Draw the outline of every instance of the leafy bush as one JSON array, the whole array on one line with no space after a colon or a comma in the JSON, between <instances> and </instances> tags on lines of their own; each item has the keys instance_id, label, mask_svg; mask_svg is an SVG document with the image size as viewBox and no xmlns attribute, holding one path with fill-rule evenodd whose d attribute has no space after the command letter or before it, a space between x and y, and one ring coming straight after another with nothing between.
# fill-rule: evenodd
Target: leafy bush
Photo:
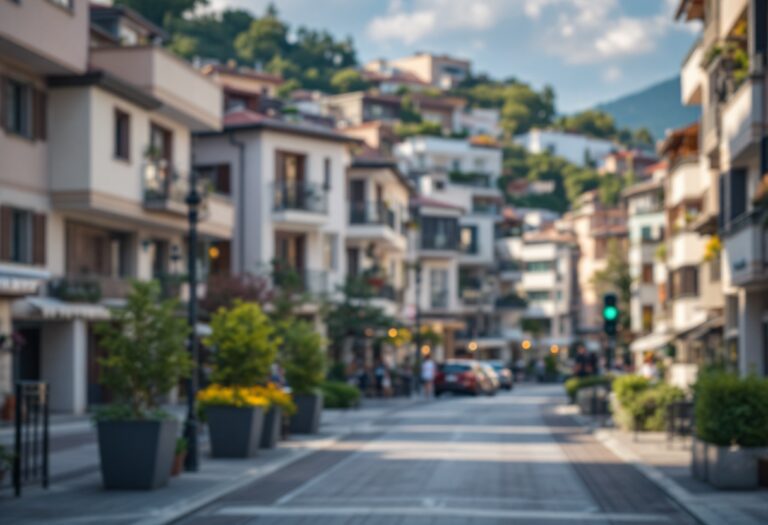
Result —
<instances>
[{"instance_id":1,"label":"leafy bush","mask_svg":"<svg viewBox=\"0 0 768 525\"><path fill-rule=\"evenodd\" d=\"M283 362L286 378L293 392L297 394L310 394L315 393L317 389L323 382L326 368L323 347L323 337L317 333L309 323L302 321L297 321L290 324L283 332Z\"/></svg>"},{"instance_id":2,"label":"leafy bush","mask_svg":"<svg viewBox=\"0 0 768 525\"><path fill-rule=\"evenodd\" d=\"M267 382L271 365L275 361L280 340L271 321L256 303L247 303L236 300L232 309L220 308L213 316L211 322L212 335L205 339L206 344L215 348L212 379L215 383L225 386L252 387Z\"/></svg>"},{"instance_id":3,"label":"leafy bush","mask_svg":"<svg viewBox=\"0 0 768 525\"><path fill-rule=\"evenodd\" d=\"M613 380L613 376L607 375L602 376L570 377L564 384L566 392L571 402L575 402L578 391L583 388L587 388L595 386L601 386L610 387Z\"/></svg>"},{"instance_id":4,"label":"leafy bush","mask_svg":"<svg viewBox=\"0 0 768 525\"><path fill-rule=\"evenodd\" d=\"M625 375L615 378L612 384L612 389L619 403L622 407L626 407L634 401L639 393L647 389L651 384L649 380L643 377L634 375Z\"/></svg>"},{"instance_id":5,"label":"leafy bush","mask_svg":"<svg viewBox=\"0 0 768 525\"><path fill-rule=\"evenodd\" d=\"M706 442L721 446L739 445L745 447L757 447L768 446L768 380L752 376L742 379L732 374L720 373L702 374L695 386L695 406L696 432L699 438Z\"/></svg>"},{"instance_id":6,"label":"leafy bush","mask_svg":"<svg viewBox=\"0 0 768 525\"><path fill-rule=\"evenodd\" d=\"M100 360L103 374L102 382L114 392L118 404L97 414L97 419L142 419L164 417L159 408L159 402L163 395L169 392L180 380L191 372L193 364L185 345L189 331L185 319L175 316L177 301L160 299L160 288L157 282L135 282L127 300L126 307L113 310L111 321L98 324L96 330L101 345L106 351L106 357Z\"/></svg>"},{"instance_id":7,"label":"leafy bush","mask_svg":"<svg viewBox=\"0 0 768 525\"><path fill-rule=\"evenodd\" d=\"M684 392L678 388L667 384L659 384L640 391L637 395L628 405L623 406L631 420L630 427L636 430L655 431L663 431L666 427L666 420L667 408L672 402L682 401L685 397ZM634 428L635 423L638 427Z\"/></svg>"},{"instance_id":8,"label":"leafy bush","mask_svg":"<svg viewBox=\"0 0 768 525\"><path fill-rule=\"evenodd\" d=\"M326 381L320 386L323 393L324 406L327 408L351 408L358 405L360 397L360 391L356 388L345 383L336 381Z\"/></svg>"}]
</instances>

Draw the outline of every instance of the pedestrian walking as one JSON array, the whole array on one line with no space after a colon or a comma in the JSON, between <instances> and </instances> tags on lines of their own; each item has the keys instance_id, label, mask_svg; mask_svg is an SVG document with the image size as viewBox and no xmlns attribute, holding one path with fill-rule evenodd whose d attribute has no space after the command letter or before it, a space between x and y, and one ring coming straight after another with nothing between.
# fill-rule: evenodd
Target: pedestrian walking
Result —
<instances>
[{"instance_id":1,"label":"pedestrian walking","mask_svg":"<svg viewBox=\"0 0 768 525\"><path fill-rule=\"evenodd\" d=\"M421 376L423 391L426 398L432 398L434 394L434 380L436 372L436 366L430 355L428 354L423 361L421 371Z\"/></svg>"}]
</instances>

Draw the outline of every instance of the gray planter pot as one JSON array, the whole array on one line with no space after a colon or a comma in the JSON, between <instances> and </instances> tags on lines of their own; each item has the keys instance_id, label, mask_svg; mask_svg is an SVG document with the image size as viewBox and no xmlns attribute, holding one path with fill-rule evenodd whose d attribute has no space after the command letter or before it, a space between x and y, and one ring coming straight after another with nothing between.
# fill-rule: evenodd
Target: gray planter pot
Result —
<instances>
[{"instance_id":1,"label":"gray planter pot","mask_svg":"<svg viewBox=\"0 0 768 525\"><path fill-rule=\"evenodd\" d=\"M280 407L274 406L265 413L261 434L260 447L264 449L270 449L275 447L280 438L282 419L282 411Z\"/></svg>"},{"instance_id":2,"label":"gray planter pot","mask_svg":"<svg viewBox=\"0 0 768 525\"><path fill-rule=\"evenodd\" d=\"M179 424L174 420L162 421L100 421L97 426L101 472L105 489L150 490L165 486L169 479L175 452L176 441Z\"/></svg>"},{"instance_id":3,"label":"gray planter pot","mask_svg":"<svg viewBox=\"0 0 768 525\"><path fill-rule=\"evenodd\" d=\"M290 423L290 432L298 434L316 434L319 430L323 399L321 394L303 394L294 396L294 401L298 410L291 418Z\"/></svg>"},{"instance_id":4,"label":"gray planter pot","mask_svg":"<svg viewBox=\"0 0 768 525\"><path fill-rule=\"evenodd\" d=\"M692 476L702 481L707 481L708 476L707 471L707 465L708 443L702 441L693 436L691 450L691 472Z\"/></svg>"},{"instance_id":5,"label":"gray planter pot","mask_svg":"<svg viewBox=\"0 0 768 525\"><path fill-rule=\"evenodd\" d=\"M578 390L577 395L577 404L582 415L604 415L608 414L608 391L602 387L597 386L595 387L589 387Z\"/></svg>"},{"instance_id":6,"label":"gray planter pot","mask_svg":"<svg viewBox=\"0 0 768 525\"><path fill-rule=\"evenodd\" d=\"M766 452L766 447L743 448L719 446L708 444L707 449L707 480L713 486L720 489L734 489L749 490L758 488L758 457Z\"/></svg>"},{"instance_id":7,"label":"gray planter pot","mask_svg":"<svg viewBox=\"0 0 768 525\"><path fill-rule=\"evenodd\" d=\"M262 407L211 406L206 409L206 415L210 434L211 454L213 458L246 458L255 456L258 452L264 415Z\"/></svg>"}]
</instances>

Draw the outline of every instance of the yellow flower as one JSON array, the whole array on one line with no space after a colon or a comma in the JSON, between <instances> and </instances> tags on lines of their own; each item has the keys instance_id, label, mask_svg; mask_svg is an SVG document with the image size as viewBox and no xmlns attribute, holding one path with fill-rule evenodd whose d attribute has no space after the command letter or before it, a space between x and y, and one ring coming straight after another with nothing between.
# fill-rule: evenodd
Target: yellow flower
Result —
<instances>
[{"instance_id":1,"label":"yellow flower","mask_svg":"<svg viewBox=\"0 0 768 525\"><path fill-rule=\"evenodd\" d=\"M201 406L216 406L255 407L259 406L268 409L271 404L270 400L254 388L242 387L227 387L217 384L213 384L197 393L197 399Z\"/></svg>"}]
</instances>

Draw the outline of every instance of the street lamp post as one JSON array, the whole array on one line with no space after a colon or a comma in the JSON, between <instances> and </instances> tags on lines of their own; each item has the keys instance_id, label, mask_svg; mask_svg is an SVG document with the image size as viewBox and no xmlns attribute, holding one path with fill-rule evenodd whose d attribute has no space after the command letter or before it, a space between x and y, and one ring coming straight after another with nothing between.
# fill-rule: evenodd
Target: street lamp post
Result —
<instances>
[{"instance_id":1,"label":"street lamp post","mask_svg":"<svg viewBox=\"0 0 768 525\"><path fill-rule=\"evenodd\" d=\"M199 209L202 199L198 191L196 170L192 169L190 173L190 185L186 200L188 208L188 282L189 288L188 311L188 349L193 362L193 370L187 382L187 414L184 429L184 434L187 444L187 453L185 461L185 470L193 472L198 470L198 424L196 412L196 398L198 378L198 349L196 333L197 311L197 251L198 245L197 226L199 219Z\"/></svg>"}]
</instances>

